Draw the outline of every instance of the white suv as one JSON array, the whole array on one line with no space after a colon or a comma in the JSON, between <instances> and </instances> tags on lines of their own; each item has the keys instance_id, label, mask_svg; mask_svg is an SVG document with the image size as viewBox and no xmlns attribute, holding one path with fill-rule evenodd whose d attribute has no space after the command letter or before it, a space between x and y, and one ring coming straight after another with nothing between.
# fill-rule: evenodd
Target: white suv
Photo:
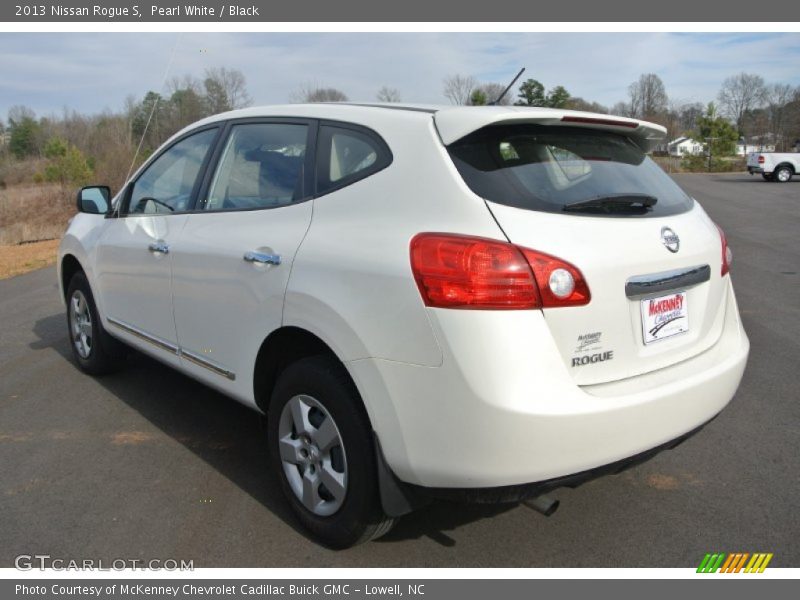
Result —
<instances>
[{"instance_id":1,"label":"white suv","mask_svg":"<svg viewBox=\"0 0 800 600\"><path fill-rule=\"evenodd\" d=\"M119 366L129 345L266 414L272 465L298 518L324 543L340 548L386 533L395 518L436 497L483 501L518 501L623 469L681 441L715 416L732 399L743 373L749 349L728 273L731 256L721 229L645 153L665 135L661 126L605 115L535 108L324 104L253 108L210 117L178 133L149 159L112 200L106 187L83 188L78 196L79 210L60 246L59 273L75 359L84 371L99 375Z\"/></svg>"}]
</instances>

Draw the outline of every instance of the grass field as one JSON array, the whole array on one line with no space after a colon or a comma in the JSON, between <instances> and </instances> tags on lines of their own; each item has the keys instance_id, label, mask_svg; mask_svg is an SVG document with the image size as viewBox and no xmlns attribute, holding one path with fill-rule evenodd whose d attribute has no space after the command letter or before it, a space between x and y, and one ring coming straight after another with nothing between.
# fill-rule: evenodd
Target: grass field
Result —
<instances>
[{"instance_id":1,"label":"grass field","mask_svg":"<svg viewBox=\"0 0 800 600\"><path fill-rule=\"evenodd\" d=\"M70 192L63 190L57 185L14 185L0 190L0 279L14 276L55 263L58 242L75 211Z\"/></svg>"},{"instance_id":2,"label":"grass field","mask_svg":"<svg viewBox=\"0 0 800 600\"><path fill-rule=\"evenodd\" d=\"M74 190L62 190L61 186L50 184L41 185L14 185L0 190L0 246L6 246L52 239L60 238L66 228L68 221L76 212L74 201Z\"/></svg>"}]
</instances>

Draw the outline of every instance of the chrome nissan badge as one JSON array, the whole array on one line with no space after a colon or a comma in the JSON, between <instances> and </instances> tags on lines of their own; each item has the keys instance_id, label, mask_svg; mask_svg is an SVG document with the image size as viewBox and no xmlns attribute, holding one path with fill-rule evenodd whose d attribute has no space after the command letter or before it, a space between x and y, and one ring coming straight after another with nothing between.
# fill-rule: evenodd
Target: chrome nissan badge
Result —
<instances>
[{"instance_id":1,"label":"chrome nissan badge","mask_svg":"<svg viewBox=\"0 0 800 600\"><path fill-rule=\"evenodd\" d=\"M677 253L680 247L680 239L678 235L670 228L665 226L661 230L661 237L663 245L672 253Z\"/></svg>"}]
</instances>

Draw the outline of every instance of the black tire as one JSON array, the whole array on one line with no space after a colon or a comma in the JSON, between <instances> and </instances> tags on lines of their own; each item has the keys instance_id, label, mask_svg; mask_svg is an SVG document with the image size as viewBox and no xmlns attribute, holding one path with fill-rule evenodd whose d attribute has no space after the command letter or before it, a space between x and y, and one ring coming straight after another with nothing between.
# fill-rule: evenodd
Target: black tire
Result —
<instances>
[{"instance_id":1,"label":"black tire","mask_svg":"<svg viewBox=\"0 0 800 600\"><path fill-rule=\"evenodd\" d=\"M792 177L793 173L791 167L783 165L785 166L780 166L774 171L773 176L773 181L780 183L785 183L790 181ZM784 179L781 178L784 177Z\"/></svg>"},{"instance_id":2,"label":"black tire","mask_svg":"<svg viewBox=\"0 0 800 600\"><path fill-rule=\"evenodd\" d=\"M272 395L267 417L267 422L270 462L286 497L303 526L319 541L326 546L338 549L350 547L384 535L391 529L394 520L386 516L381 507L371 426L357 390L342 365L334 359L324 356L315 356L302 359L290 365L280 374ZM347 475L344 498L336 511L328 516L319 516L306 507L294 492L287 478L279 448L281 415L284 408L292 399L300 395L309 396L319 403L332 418L340 436L346 459ZM287 465L288 469L296 468L302 474L301 466Z\"/></svg>"},{"instance_id":3,"label":"black tire","mask_svg":"<svg viewBox=\"0 0 800 600\"><path fill-rule=\"evenodd\" d=\"M767 181L772 181L772 176L765 173L762 173L762 178Z\"/></svg>"},{"instance_id":4,"label":"black tire","mask_svg":"<svg viewBox=\"0 0 800 600\"><path fill-rule=\"evenodd\" d=\"M67 305L67 324L70 346L73 356L81 370L92 375L102 375L111 373L120 369L127 353L127 348L119 341L109 335L104 328L98 313L91 289L84 273L78 272L71 279L67 289L66 299ZM87 355L83 356L79 350L78 345L73 333L73 314L71 305L77 294L81 294L85 300L90 318L91 344Z\"/></svg>"}]
</instances>

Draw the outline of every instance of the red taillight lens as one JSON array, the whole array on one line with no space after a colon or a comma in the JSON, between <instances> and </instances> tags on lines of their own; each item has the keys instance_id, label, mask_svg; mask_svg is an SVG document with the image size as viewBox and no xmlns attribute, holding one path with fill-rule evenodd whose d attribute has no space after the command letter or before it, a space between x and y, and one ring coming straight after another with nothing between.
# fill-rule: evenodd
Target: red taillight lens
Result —
<instances>
[{"instance_id":1,"label":"red taillight lens","mask_svg":"<svg viewBox=\"0 0 800 600\"><path fill-rule=\"evenodd\" d=\"M760 155L758 158L758 162L759 164L763 164L765 161L765 157Z\"/></svg>"},{"instance_id":2,"label":"red taillight lens","mask_svg":"<svg viewBox=\"0 0 800 600\"><path fill-rule=\"evenodd\" d=\"M721 240L722 257L721 276L725 276L730 270L730 266L733 260L732 251L728 245L726 236L723 230L717 225Z\"/></svg>"},{"instance_id":3,"label":"red taillight lens","mask_svg":"<svg viewBox=\"0 0 800 600\"><path fill-rule=\"evenodd\" d=\"M511 244L488 239L446 234L425 233L415 236L411 242L411 267L426 306L449 308L513 309L537 308L541 305L539 296L531 270L519 250Z\"/></svg>"},{"instance_id":4,"label":"red taillight lens","mask_svg":"<svg viewBox=\"0 0 800 600\"><path fill-rule=\"evenodd\" d=\"M490 239L439 233L423 233L412 238L410 249L412 270L424 302L427 306L445 308L510 310L585 304L589 302L589 292L581 272L572 265L554 257L523 248L519 248L509 243ZM570 292L569 279L571 275L575 287ZM562 272L552 273L560 269L567 272L569 276ZM551 289L562 294L558 297Z\"/></svg>"}]
</instances>

